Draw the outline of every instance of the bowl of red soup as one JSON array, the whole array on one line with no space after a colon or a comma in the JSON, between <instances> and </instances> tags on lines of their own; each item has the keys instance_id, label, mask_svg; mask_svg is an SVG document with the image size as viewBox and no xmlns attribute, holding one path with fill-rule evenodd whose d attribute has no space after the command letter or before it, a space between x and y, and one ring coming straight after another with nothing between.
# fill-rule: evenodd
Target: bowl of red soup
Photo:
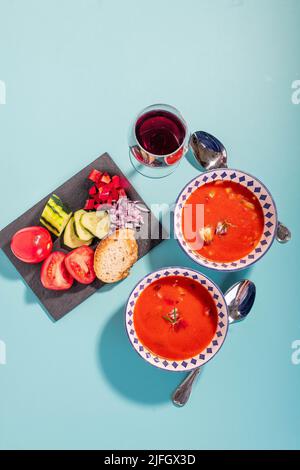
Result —
<instances>
[{"instance_id":1,"label":"bowl of red soup","mask_svg":"<svg viewBox=\"0 0 300 470\"><path fill-rule=\"evenodd\" d=\"M228 326L228 315L226 302L221 291L212 281L202 274L196 271L181 267L168 267L153 272L144 277L135 287L129 297L126 308L126 327L129 339L136 352L149 363L159 368L171 371L187 371L203 365L215 356L220 349L226 337Z\"/></svg>"},{"instance_id":2,"label":"bowl of red soup","mask_svg":"<svg viewBox=\"0 0 300 470\"><path fill-rule=\"evenodd\" d=\"M242 171L230 169L219 169L205 172L195 178L184 187L177 200L174 216L175 235L181 247L191 259L200 265L216 270L233 271L245 268L256 262L267 252L274 240L278 224L276 207L270 192L258 179Z\"/></svg>"}]
</instances>

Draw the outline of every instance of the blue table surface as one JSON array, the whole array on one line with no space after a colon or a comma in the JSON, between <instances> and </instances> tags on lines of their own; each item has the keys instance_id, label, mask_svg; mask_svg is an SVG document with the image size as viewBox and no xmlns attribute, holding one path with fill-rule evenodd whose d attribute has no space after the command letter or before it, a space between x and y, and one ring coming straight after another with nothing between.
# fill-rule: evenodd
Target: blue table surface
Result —
<instances>
[{"instance_id":1,"label":"blue table surface","mask_svg":"<svg viewBox=\"0 0 300 470\"><path fill-rule=\"evenodd\" d=\"M172 202L185 184L199 172L187 158L171 176L160 180L151 180L133 172L128 158L127 132L135 112L154 102L171 103L182 111L192 130L206 130L218 136L228 148L230 166L253 173L268 186L276 201L280 217L293 231L293 241L285 246L275 243L266 256L250 270L234 274L222 274L200 269L225 289L237 279L248 277L257 284L257 298L252 315L243 323L232 327L222 350L204 369L190 402L185 408L177 409L170 403L170 394L183 375L158 370L141 360L129 344L123 325L123 309L129 292L143 275L159 267L173 264L196 267L179 248L174 240L165 241L135 265L129 277L117 286L99 291L57 323L51 322L32 293L1 251L0 258L0 341L6 344L6 365L0 365L0 449L64 448L133 449L300 448L299 426L300 416L300 364L292 360L294 342L300 338L299 297L299 151L300 106L293 87L300 78L299 51L300 0L126 0L47 0L0 0L0 80L6 85L6 104L0 104L1 211L0 224L2 228L104 151L109 152L148 203Z\"/></svg>"}]
</instances>

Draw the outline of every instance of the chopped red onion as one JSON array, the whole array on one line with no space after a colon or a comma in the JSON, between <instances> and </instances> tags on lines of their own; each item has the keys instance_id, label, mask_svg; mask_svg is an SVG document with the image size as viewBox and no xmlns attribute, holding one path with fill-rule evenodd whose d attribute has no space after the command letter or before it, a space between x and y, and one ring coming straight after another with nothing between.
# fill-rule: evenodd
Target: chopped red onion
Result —
<instances>
[{"instance_id":1,"label":"chopped red onion","mask_svg":"<svg viewBox=\"0 0 300 470\"><path fill-rule=\"evenodd\" d=\"M138 201L131 201L126 197L120 197L119 200L112 204L113 205L109 208L110 220L110 231L112 232L118 228L130 228L135 229L140 228L144 224L144 220L142 212L148 212L148 208L138 205Z\"/></svg>"}]
</instances>

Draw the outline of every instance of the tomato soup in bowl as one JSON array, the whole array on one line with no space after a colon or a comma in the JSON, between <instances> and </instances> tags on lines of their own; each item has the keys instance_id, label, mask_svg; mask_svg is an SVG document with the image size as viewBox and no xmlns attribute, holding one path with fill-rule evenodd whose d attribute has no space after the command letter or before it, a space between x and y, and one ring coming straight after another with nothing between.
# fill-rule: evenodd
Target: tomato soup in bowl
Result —
<instances>
[{"instance_id":1,"label":"tomato soup in bowl","mask_svg":"<svg viewBox=\"0 0 300 470\"><path fill-rule=\"evenodd\" d=\"M277 216L275 204L270 193L263 184L251 175L237 170L221 169L206 172L192 180L182 191L178 198L175 210L175 234L181 247L197 263L213 269L231 271L244 268L252 264L262 257L271 245L275 237L277 226Z\"/></svg>"},{"instance_id":2,"label":"tomato soup in bowl","mask_svg":"<svg viewBox=\"0 0 300 470\"><path fill-rule=\"evenodd\" d=\"M228 323L228 315L226 303L220 290L213 282L203 275L193 270L177 267L169 267L151 273L141 280L130 295L126 310L126 327L129 338L134 348L144 359L157 367L168 370L179 371L186 371L202 365L213 357L219 350L226 336Z\"/></svg>"}]
</instances>

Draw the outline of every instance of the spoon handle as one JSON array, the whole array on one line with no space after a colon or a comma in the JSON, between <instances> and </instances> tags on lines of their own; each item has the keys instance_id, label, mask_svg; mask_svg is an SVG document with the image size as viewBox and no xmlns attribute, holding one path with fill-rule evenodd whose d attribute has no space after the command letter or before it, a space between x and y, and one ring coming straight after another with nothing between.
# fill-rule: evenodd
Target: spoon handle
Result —
<instances>
[{"instance_id":1,"label":"spoon handle","mask_svg":"<svg viewBox=\"0 0 300 470\"><path fill-rule=\"evenodd\" d=\"M195 380L199 374L201 370L201 367L198 367L188 374L187 376L184 380L177 388L173 394L172 397L173 404L180 407L184 406L187 402L190 396L193 384Z\"/></svg>"}]
</instances>

